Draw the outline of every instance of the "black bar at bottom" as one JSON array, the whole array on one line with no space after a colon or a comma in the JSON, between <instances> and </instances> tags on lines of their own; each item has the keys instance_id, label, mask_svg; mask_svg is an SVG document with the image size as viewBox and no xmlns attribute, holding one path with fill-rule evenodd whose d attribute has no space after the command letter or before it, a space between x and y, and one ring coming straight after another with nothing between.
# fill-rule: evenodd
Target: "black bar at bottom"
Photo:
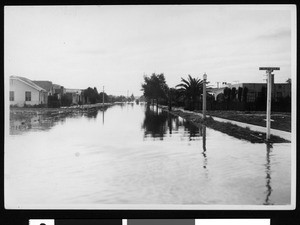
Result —
<instances>
[{"instance_id":1,"label":"black bar at bottom","mask_svg":"<svg viewBox=\"0 0 300 225\"><path fill-rule=\"evenodd\" d=\"M128 219L127 221L127 225L195 225L195 219Z\"/></svg>"},{"instance_id":2,"label":"black bar at bottom","mask_svg":"<svg viewBox=\"0 0 300 225\"><path fill-rule=\"evenodd\" d=\"M122 225L122 220L120 219L55 219L55 225Z\"/></svg>"}]
</instances>

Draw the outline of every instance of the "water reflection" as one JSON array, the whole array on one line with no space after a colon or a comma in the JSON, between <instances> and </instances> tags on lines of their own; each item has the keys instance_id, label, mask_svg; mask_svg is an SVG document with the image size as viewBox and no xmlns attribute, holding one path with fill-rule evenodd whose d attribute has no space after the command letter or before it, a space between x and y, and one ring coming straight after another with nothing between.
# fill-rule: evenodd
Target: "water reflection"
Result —
<instances>
[{"instance_id":1,"label":"water reflection","mask_svg":"<svg viewBox=\"0 0 300 225\"><path fill-rule=\"evenodd\" d=\"M104 124L104 114L105 110L103 110L102 113L102 124Z\"/></svg>"},{"instance_id":2,"label":"water reflection","mask_svg":"<svg viewBox=\"0 0 300 225\"><path fill-rule=\"evenodd\" d=\"M168 132L171 136L173 133L178 131L179 127L184 125L184 126L189 132L191 128L192 129L190 123L185 123L184 120L168 112L156 107L156 106L151 105L146 105L145 115L144 120L142 124L142 129L144 129L144 137L146 137L150 136L154 138L158 138L162 141ZM194 136L193 131L192 132L191 136ZM194 130L197 127L193 127Z\"/></svg>"},{"instance_id":3,"label":"water reflection","mask_svg":"<svg viewBox=\"0 0 300 225\"><path fill-rule=\"evenodd\" d=\"M142 126L144 130L144 137L150 136L154 138L158 138L163 141L165 135L168 133L171 135L176 131L178 131L179 127L183 127L185 132L184 131L184 136L188 137L188 141L193 141L198 140L200 135L199 128L191 122L187 121L157 107L153 105L147 105L146 108L144 120Z\"/></svg>"},{"instance_id":4,"label":"water reflection","mask_svg":"<svg viewBox=\"0 0 300 225\"><path fill-rule=\"evenodd\" d=\"M187 123L181 118L151 106L147 111L144 103L133 107L125 105L117 105L100 111L88 113L80 111L75 114L61 116L48 114L48 116L34 115L30 121L32 131L34 127L43 128L47 122L50 127L60 123L65 123L48 132L37 132L26 135L8 136L6 154L7 163L6 172L9 176L6 180L8 190L17 190L8 197L10 204L17 198L19 204L27 207L29 202L38 203L47 195L47 202L43 207L53 204L59 206L65 203L80 207L81 203L94 207L97 203L118 204L123 203L134 204L138 203L149 204L198 204L205 205L224 204L228 205L243 204L265 205L270 204L290 204L290 174L290 144L277 144L272 147L264 144L252 144L236 139L204 126L195 127L192 123ZM58 190L57 183L64 187ZM17 126L25 125L20 122ZM76 116L80 118L68 119ZM35 182L26 182L33 179ZM42 148L40 143L45 143Z\"/></svg>"},{"instance_id":5,"label":"water reflection","mask_svg":"<svg viewBox=\"0 0 300 225\"><path fill-rule=\"evenodd\" d=\"M107 111L108 107L104 107L101 109L102 113L102 123L104 126L105 118L105 112Z\"/></svg>"},{"instance_id":6,"label":"water reflection","mask_svg":"<svg viewBox=\"0 0 300 225\"><path fill-rule=\"evenodd\" d=\"M151 110L148 106L145 112L145 117L143 122L142 127L144 130L144 135L146 138L149 134L150 135L155 138L159 137L161 141L162 140L163 140L164 135L166 132L166 123L168 120L168 115L166 112L155 110Z\"/></svg>"},{"instance_id":7,"label":"water reflection","mask_svg":"<svg viewBox=\"0 0 300 225\"><path fill-rule=\"evenodd\" d=\"M199 128L196 126L191 122L185 120L183 121L183 125L185 129L185 130L189 132L189 141L193 141L198 139L198 137L202 135L199 134Z\"/></svg>"},{"instance_id":8,"label":"water reflection","mask_svg":"<svg viewBox=\"0 0 300 225\"><path fill-rule=\"evenodd\" d=\"M21 134L25 132L37 130L46 131L50 129L54 126L59 123L63 124L64 123L66 119L66 115L60 115L54 114L52 115L32 115L30 116L26 115L26 117L16 118L12 116L11 115L10 122L10 134L13 135Z\"/></svg>"},{"instance_id":9,"label":"water reflection","mask_svg":"<svg viewBox=\"0 0 300 225\"><path fill-rule=\"evenodd\" d=\"M203 168L206 169L207 167L207 161L206 146L206 126L204 125L202 125L200 129L201 133L200 134L202 137L202 145L203 149L202 153L204 160L203 164Z\"/></svg>"},{"instance_id":10,"label":"water reflection","mask_svg":"<svg viewBox=\"0 0 300 225\"><path fill-rule=\"evenodd\" d=\"M270 202L270 197L272 192L271 181L271 163L270 154L273 147L272 144L268 143L266 145L266 162L265 166L266 170L266 186L267 190L266 191L266 198L264 204L265 205L272 205L274 204Z\"/></svg>"},{"instance_id":11,"label":"water reflection","mask_svg":"<svg viewBox=\"0 0 300 225\"><path fill-rule=\"evenodd\" d=\"M98 109L90 109L92 110L88 110L86 114L87 118L92 119L96 119L98 114Z\"/></svg>"}]
</instances>

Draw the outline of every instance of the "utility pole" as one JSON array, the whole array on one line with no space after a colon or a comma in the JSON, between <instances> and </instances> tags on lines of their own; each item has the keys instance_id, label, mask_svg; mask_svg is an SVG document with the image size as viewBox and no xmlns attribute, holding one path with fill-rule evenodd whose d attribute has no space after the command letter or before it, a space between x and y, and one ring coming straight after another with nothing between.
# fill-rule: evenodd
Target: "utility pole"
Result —
<instances>
[{"instance_id":1,"label":"utility pole","mask_svg":"<svg viewBox=\"0 0 300 225\"><path fill-rule=\"evenodd\" d=\"M203 78L203 108L202 106L203 110L203 119L207 118L206 117L206 83L207 77L206 73L204 73Z\"/></svg>"},{"instance_id":2,"label":"utility pole","mask_svg":"<svg viewBox=\"0 0 300 225\"><path fill-rule=\"evenodd\" d=\"M280 68L278 67L259 67L259 70L266 70L267 78L267 103L266 120L266 126L267 130L266 135L266 140L270 140L270 136L271 122L271 102L272 84L272 75L274 74L270 74L275 70L280 70Z\"/></svg>"}]
</instances>

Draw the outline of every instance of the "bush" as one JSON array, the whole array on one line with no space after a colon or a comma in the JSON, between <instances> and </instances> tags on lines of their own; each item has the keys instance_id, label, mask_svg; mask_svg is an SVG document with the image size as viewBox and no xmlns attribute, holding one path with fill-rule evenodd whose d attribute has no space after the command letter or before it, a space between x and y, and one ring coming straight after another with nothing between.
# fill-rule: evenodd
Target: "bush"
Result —
<instances>
[{"instance_id":1,"label":"bush","mask_svg":"<svg viewBox=\"0 0 300 225\"><path fill-rule=\"evenodd\" d=\"M53 108L59 108L60 106L61 105L57 95L51 95L53 96L48 96L48 107Z\"/></svg>"}]
</instances>

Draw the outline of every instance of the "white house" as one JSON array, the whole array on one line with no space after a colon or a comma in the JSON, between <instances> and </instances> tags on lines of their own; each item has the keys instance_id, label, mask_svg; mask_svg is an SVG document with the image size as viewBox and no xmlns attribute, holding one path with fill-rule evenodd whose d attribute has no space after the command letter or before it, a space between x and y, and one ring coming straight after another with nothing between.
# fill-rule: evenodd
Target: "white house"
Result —
<instances>
[{"instance_id":1,"label":"white house","mask_svg":"<svg viewBox=\"0 0 300 225\"><path fill-rule=\"evenodd\" d=\"M28 105L32 105L47 104L47 91L36 84L34 83L30 80L26 78L18 76L10 76L10 90L9 95L10 105L24 106L25 104Z\"/></svg>"}]
</instances>

